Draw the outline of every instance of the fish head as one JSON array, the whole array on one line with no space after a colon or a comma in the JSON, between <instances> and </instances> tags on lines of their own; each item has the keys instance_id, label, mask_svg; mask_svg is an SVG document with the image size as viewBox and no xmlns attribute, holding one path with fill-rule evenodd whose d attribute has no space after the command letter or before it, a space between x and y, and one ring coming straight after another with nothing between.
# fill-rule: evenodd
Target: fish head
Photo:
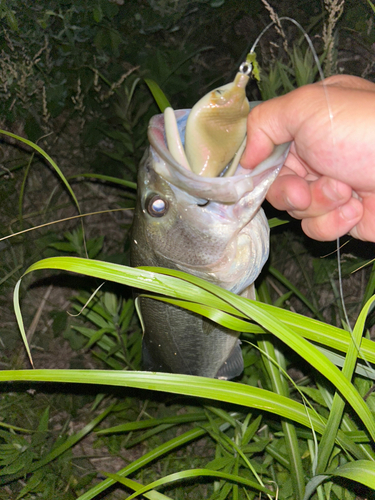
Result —
<instances>
[{"instance_id":1,"label":"fish head","mask_svg":"<svg viewBox=\"0 0 375 500\"><path fill-rule=\"evenodd\" d=\"M189 171L177 162L168 150L165 135L163 114L151 118L149 129L150 146L140 166L138 181L138 198L132 232L132 265L156 265L186 271L237 293L241 292L255 280L268 257L269 230L267 222L260 207L270 186L282 165L290 145L277 146L272 155L252 171L246 170L239 165L235 174L230 177L205 178ZM175 112L180 135L184 141L186 124L190 110L179 110Z\"/></svg>"}]
</instances>

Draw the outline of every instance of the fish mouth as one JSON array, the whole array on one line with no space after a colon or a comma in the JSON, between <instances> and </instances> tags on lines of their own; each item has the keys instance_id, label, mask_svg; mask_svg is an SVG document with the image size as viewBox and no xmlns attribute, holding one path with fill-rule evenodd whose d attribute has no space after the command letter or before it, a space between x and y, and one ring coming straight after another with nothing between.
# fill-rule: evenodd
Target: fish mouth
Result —
<instances>
[{"instance_id":1,"label":"fish mouth","mask_svg":"<svg viewBox=\"0 0 375 500\"><path fill-rule=\"evenodd\" d=\"M229 177L203 177L194 173L175 160L168 148L166 139L164 115L160 114L153 117L150 122L148 130L148 138L150 143L154 169L161 177L173 185L198 199L196 203L201 204L211 201L222 203L237 203L247 193L251 192L265 180L267 185L273 182L282 166L289 151L290 143L276 145L271 155L252 170L245 169L239 164L235 173ZM186 123L191 109L183 109L174 111L181 140L184 144ZM256 106L260 102L250 102L250 109Z\"/></svg>"}]
</instances>

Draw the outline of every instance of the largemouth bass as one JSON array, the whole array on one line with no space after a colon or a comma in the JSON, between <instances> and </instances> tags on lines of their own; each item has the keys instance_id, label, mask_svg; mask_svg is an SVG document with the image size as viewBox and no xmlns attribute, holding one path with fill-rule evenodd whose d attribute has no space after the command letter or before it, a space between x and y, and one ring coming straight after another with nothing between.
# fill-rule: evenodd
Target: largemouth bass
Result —
<instances>
[{"instance_id":1,"label":"largemouth bass","mask_svg":"<svg viewBox=\"0 0 375 500\"><path fill-rule=\"evenodd\" d=\"M164 115L157 115L151 119L148 132L150 145L139 167L137 204L131 234L131 262L133 266L148 265L165 267L184 271L205 279L235 293L255 298L253 284L268 257L269 247L269 227L264 213L260 207L271 184L276 177L288 151L288 144L277 146L271 156L252 171L246 170L239 165L234 175L230 177L204 177L193 172L175 159L177 153L172 155L167 146ZM228 379L238 376L244 369L238 333L219 326L200 316L172 305L147 298L140 298L140 308L144 330L143 343L143 358L144 368L151 371L162 371ZM183 147L187 119L191 110L179 110L174 112L178 131ZM258 103L249 103L251 108Z\"/></svg>"}]
</instances>

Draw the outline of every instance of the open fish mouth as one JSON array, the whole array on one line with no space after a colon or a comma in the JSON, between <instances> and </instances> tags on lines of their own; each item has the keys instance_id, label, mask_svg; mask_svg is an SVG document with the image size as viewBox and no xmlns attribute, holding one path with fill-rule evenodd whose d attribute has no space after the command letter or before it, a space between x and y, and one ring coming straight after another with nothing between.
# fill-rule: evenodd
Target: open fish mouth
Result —
<instances>
[{"instance_id":1,"label":"open fish mouth","mask_svg":"<svg viewBox=\"0 0 375 500\"><path fill-rule=\"evenodd\" d=\"M290 143L277 145L270 156L251 171L243 168L239 163L233 176L203 177L193 172L177 161L168 148L166 135L164 115L160 114L153 117L150 122L148 130L148 138L151 145L154 169L163 179L192 196L197 197L197 203L204 205L208 201L215 201L219 203L236 203L248 193L253 191L256 187L263 183L266 191L278 174L284 162L289 150ZM183 147L185 142L186 123L190 113L191 109L174 110L177 126L177 130ZM260 102L250 102L250 110Z\"/></svg>"}]
</instances>

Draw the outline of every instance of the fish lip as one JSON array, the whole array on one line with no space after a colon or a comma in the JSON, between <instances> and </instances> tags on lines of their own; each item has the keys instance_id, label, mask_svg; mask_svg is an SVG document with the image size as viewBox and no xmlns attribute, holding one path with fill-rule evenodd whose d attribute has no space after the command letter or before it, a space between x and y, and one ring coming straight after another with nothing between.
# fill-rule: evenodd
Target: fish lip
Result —
<instances>
[{"instance_id":1,"label":"fish lip","mask_svg":"<svg viewBox=\"0 0 375 500\"><path fill-rule=\"evenodd\" d=\"M290 142L276 146L272 154L251 171L246 171L240 165L233 177L202 177L186 169L173 158L167 147L164 131L164 116L160 114L151 118L148 130L148 137L154 162L154 169L159 175L172 184L199 199L200 203L209 200L224 203L236 203L247 193L253 191L255 187L259 185L265 177L270 177L272 182L280 170L289 151ZM175 110L176 118L182 141L184 140L186 121L191 109ZM250 102L251 109L260 102Z\"/></svg>"}]
</instances>

